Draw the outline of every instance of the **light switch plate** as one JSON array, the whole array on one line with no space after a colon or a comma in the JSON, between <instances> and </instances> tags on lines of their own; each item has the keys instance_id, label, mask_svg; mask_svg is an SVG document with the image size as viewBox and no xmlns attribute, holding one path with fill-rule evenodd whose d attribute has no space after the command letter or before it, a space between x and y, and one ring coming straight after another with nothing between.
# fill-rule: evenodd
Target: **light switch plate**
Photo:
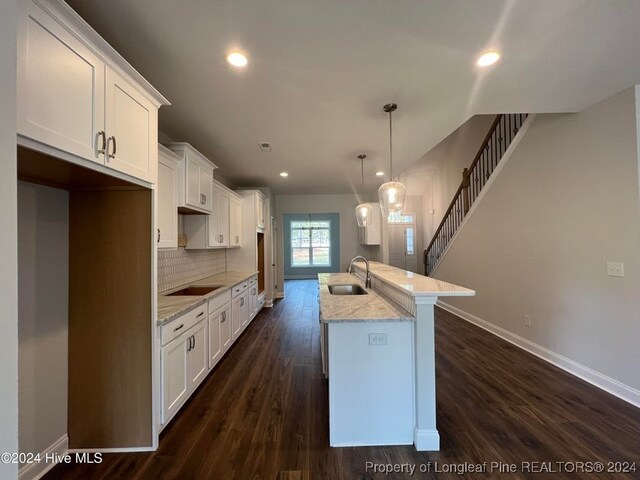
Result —
<instances>
[{"instance_id":1,"label":"light switch plate","mask_svg":"<svg viewBox=\"0 0 640 480\"><path fill-rule=\"evenodd\" d=\"M624 277L624 264L621 262L607 262L606 264L607 274L608 276L617 277Z\"/></svg>"}]
</instances>

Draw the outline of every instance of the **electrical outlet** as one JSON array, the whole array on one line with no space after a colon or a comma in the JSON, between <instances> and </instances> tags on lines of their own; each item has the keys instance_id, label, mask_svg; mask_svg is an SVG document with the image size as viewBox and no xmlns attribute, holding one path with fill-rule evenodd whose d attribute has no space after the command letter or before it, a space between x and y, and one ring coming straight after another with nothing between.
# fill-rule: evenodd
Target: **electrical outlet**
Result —
<instances>
[{"instance_id":1,"label":"electrical outlet","mask_svg":"<svg viewBox=\"0 0 640 480\"><path fill-rule=\"evenodd\" d=\"M624 264L621 262L606 262L606 266L607 274L608 276L617 277L624 277Z\"/></svg>"},{"instance_id":2,"label":"electrical outlet","mask_svg":"<svg viewBox=\"0 0 640 480\"><path fill-rule=\"evenodd\" d=\"M372 345L387 345L387 334L385 333L370 333L369 336L369 344Z\"/></svg>"},{"instance_id":3,"label":"electrical outlet","mask_svg":"<svg viewBox=\"0 0 640 480\"><path fill-rule=\"evenodd\" d=\"M524 315L523 318L523 322L525 326L530 327L531 327L531 317L528 315Z\"/></svg>"}]
</instances>

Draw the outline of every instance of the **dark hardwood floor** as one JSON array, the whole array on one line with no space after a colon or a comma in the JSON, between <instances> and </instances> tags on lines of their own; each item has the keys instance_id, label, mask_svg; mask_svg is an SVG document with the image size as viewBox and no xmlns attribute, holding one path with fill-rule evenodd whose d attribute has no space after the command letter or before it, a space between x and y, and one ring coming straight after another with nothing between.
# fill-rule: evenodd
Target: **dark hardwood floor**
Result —
<instances>
[{"instance_id":1,"label":"dark hardwood floor","mask_svg":"<svg viewBox=\"0 0 640 480\"><path fill-rule=\"evenodd\" d=\"M548 475L522 472L522 462L554 462L546 465L559 471L562 462L635 462L640 471L640 410L566 373L488 333L438 308L436 316L438 427L441 437L441 452L416 452L413 446L393 447L329 448L327 384L321 373L316 281L289 281L286 285L286 300L278 301L273 309L264 309L161 436L159 449L155 453L108 454L100 465L57 465L45 479L273 479L277 480L310 479L509 478L544 478ZM387 464L431 465L430 473L374 473L366 463ZM434 473L435 461L441 470L448 465L487 462L486 473ZM640 472L625 474L555 473L551 478L640 478ZM489 471L491 462L515 463L519 472L507 474Z\"/></svg>"}]
</instances>

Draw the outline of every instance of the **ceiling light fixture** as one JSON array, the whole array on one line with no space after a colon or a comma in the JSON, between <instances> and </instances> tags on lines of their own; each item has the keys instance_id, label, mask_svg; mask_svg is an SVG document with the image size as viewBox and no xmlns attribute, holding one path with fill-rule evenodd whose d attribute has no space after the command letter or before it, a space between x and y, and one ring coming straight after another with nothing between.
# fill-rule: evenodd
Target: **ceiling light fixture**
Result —
<instances>
[{"instance_id":1,"label":"ceiling light fixture","mask_svg":"<svg viewBox=\"0 0 640 480\"><path fill-rule=\"evenodd\" d=\"M370 225L372 221L373 208L371 204L365 202L360 204L356 208L356 214L357 222L359 227L365 227ZM360 160L361 166L361 176L362 184L364 187L364 170L363 163L366 156L365 154L360 154L356 157Z\"/></svg>"},{"instance_id":2,"label":"ceiling light fixture","mask_svg":"<svg viewBox=\"0 0 640 480\"><path fill-rule=\"evenodd\" d=\"M235 67L241 68L246 67L248 63L248 59L246 55L238 51L235 51L228 54L226 58L229 64Z\"/></svg>"},{"instance_id":3,"label":"ceiling light fixture","mask_svg":"<svg viewBox=\"0 0 640 480\"><path fill-rule=\"evenodd\" d=\"M384 172L383 171L379 171L374 175L379 176L383 176L384 174Z\"/></svg>"},{"instance_id":4,"label":"ceiling light fixture","mask_svg":"<svg viewBox=\"0 0 640 480\"><path fill-rule=\"evenodd\" d=\"M406 189L402 183L393 180L393 176L392 155L393 151L392 146L392 113L398 109L396 103L391 103L383 106L383 110L389 114L390 162L390 172L389 181L380 186L378 193L379 195L380 206L384 218L387 218L390 213L402 212L405 203Z\"/></svg>"},{"instance_id":5,"label":"ceiling light fixture","mask_svg":"<svg viewBox=\"0 0 640 480\"><path fill-rule=\"evenodd\" d=\"M477 60L476 65L480 67L486 67L495 64L499 60L501 56L499 52L493 51L488 51L481 55Z\"/></svg>"},{"instance_id":6,"label":"ceiling light fixture","mask_svg":"<svg viewBox=\"0 0 640 480\"><path fill-rule=\"evenodd\" d=\"M288 177L289 174L286 172L281 172L280 175L282 177Z\"/></svg>"}]
</instances>

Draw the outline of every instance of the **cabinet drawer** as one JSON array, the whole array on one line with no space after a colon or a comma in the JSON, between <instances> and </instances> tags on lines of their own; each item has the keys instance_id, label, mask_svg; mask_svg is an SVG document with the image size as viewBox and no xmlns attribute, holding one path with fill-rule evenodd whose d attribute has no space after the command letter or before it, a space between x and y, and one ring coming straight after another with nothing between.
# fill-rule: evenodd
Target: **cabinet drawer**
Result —
<instances>
[{"instance_id":1,"label":"cabinet drawer","mask_svg":"<svg viewBox=\"0 0 640 480\"><path fill-rule=\"evenodd\" d=\"M182 316L176 319L168 324L161 327L161 345L164 346L198 323L206 318L207 310L207 305L205 304L194 309Z\"/></svg>"},{"instance_id":2,"label":"cabinet drawer","mask_svg":"<svg viewBox=\"0 0 640 480\"><path fill-rule=\"evenodd\" d=\"M231 301L231 290L227 290L219 294L210 299L208 303L208 313L211 314L216 310L223 306L227 303Z\"/></svg>"},{"instance_id":3,"label":"cabinet drawer","mask_svg":"<svg viewBox=\"0 0 640 480\"><path fill-rule=\"evenodd\" d=\"M254 286L257 282L257 275L256 277L252 277L249 281L249 287L250 287Z\"/></svg>"},{"instance_id":4,"label":"cabinet drawer","mask_svg":"<svg viewBox=\"0 0 640 480\"><path fill-rule=\"evenodd\" d=\"M232 298L234 298L246 291L248 288L248 281L245 281L232 287Z\"/></svg>"}]
</instances>

